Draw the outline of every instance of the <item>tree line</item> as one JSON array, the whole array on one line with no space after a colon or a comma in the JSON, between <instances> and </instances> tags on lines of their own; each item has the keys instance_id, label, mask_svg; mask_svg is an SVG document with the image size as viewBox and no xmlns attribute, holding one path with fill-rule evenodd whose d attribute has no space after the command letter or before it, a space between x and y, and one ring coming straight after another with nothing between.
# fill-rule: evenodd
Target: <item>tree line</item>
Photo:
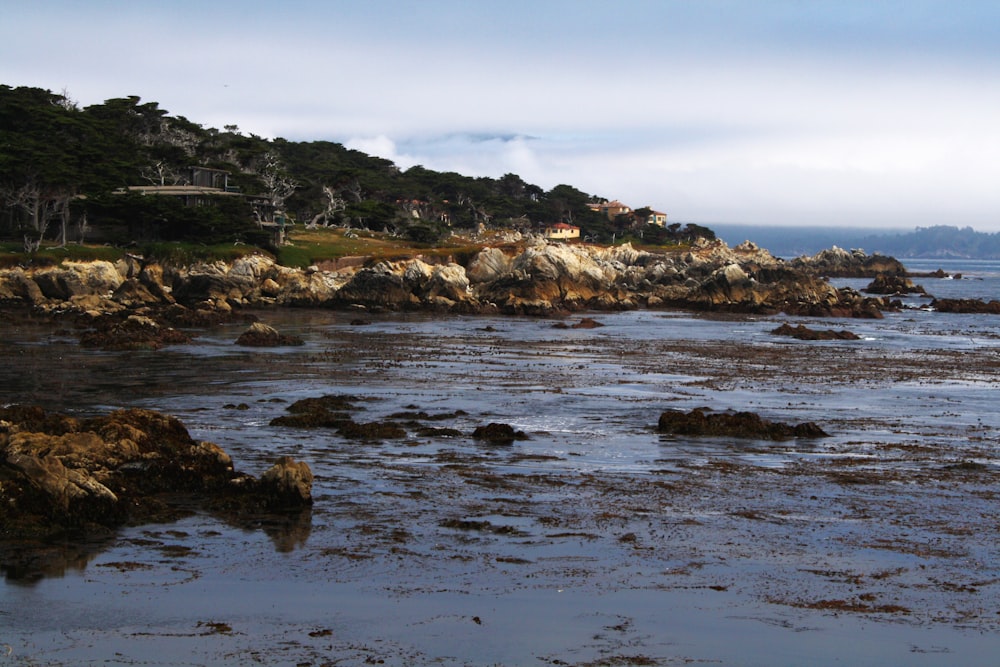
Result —
<instances>
[{"instance_id":1,"label":"tree line","mask_svg":"<svg viewBox=\"0 0 1000 667\"><path fill-rule=\"evenodd\" d=\"M510 229L529 231L547 223L564 222L578 226L584 239L605 243L628 238L663 244L689 241L697 236L715 237L711 230L696 225L655 227L634 214L611 220L590 206L607 200L562 183L547 191L510 172L499 178L473 177L416 166L402 170L389 160L371 156L330 141L293 142L280 138L268 140L227 124L222 130L207 128L132 95L81 108L69 95L36 88L0 86L0 238L22 240L28 252L47 241L63 243L93 240L117 244L147 240L192 241L210 244L232 242L266 245L271 237L263 230L260 202L266 202L272 219L307 226L359 227L431 242L453 230ZM193 166L229 173L225 195L213 198L210 206L191 206L176 197L153 197L128 190L129 186L190 186Z\"/></svg>"}]
</instances>

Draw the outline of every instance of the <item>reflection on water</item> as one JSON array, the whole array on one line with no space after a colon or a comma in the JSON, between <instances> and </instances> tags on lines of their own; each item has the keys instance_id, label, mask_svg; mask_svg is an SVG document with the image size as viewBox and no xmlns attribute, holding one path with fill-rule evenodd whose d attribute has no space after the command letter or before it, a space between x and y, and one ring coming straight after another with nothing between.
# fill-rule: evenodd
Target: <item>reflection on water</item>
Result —
<instances>
[{"instance_id":1,"label":"reflection on water","mask_svg":"<svg viewBox=\"0 0 1000 667\"><path fill-rule=\"evenodd\" d=\"M0 569L4 574L7 583L14 585L33 585L47 577L59 577L82 573L91 561L103 551L114 546L115 540L109 536L104 538L92 538L88 540L71 539L41 543L7 543L0 546Z\"/></svg>"}]
</instances>

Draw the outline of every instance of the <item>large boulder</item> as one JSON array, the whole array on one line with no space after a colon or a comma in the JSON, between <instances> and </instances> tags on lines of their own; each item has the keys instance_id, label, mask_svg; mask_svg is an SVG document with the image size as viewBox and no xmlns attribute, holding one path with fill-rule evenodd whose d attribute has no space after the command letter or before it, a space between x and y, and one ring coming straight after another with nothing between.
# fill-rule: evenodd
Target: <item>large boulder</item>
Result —
<instances>
[{"instance_id":1,"label":"large boulder","mask_svg":"<svg viewBox=\"0 0 1000 667\"><path fill-rule=\"evenodd\" d=\"M795 438L816 438L829 436L822 429L812 422L793 425L765 420L755 413L750 412L720 413L708 413L702 409L695 409L688 413L677 410L669 410L661 414L658 423L658 430L662 433L700 437L705 436L720 436L744 439L784 440Z\"/></svg>"},{"instance_id":2,"label":"large boulder","mask_svg":"<svg viewBox=\"0 0 1000 667\"><path fill-rule=\"evenodd\" d=\"M420 307L420 300L413 292L411 287L404 278L403 272L391 263L382 261L371 267L364 268L356 272L350 280L333 295L332 300L336 305L347 306L362 306L373 309L398 310Z\"/></svg>"},{"instance_id":3,"label":"large boulder","mask_svg":"<svg viewBox=\"0 0 1000 667\"><path fill-rule=\"evenodd\" d=\"M881 274L890 275L906 275L905 266L894 258L878 254L868 255L861 249L847 250L834 246L810 256L798 257L790 264L795 268L817 275L831 277L873 277Z\"/></svg>"},{"instance_id":4,"label":"large boulder","mask_svg":"<svg viewBox=\"0 0 1000 667\"><path fill-rule=\"evenodd\" d=\"M236 345L255 347L303 346L304 342L301 337L282 334L272 326L259 322L253 322L236 340Z\"/></svg>"},{"instance_id":5,"label":"large boulder","mask_svg":"<svg viewBox=\"0 0 1000 667\"><path fill-rule=\"evenodd\" d=\"M92 295L109 296L121 285L122 277L113 263L98 260L85 262L67 261L58 266L36 271L33 276L34 281L46 298L56 301L68 301L75 297Z\"/></svg>"},{"instance_id":6,"label":"large boulder","mask_svg":"<svg viewBox=\"0 0 1000 667\"><path fill-rule=\"evenodd\" d=\"M322 271L315 267L311 267L303 271L288 270L282 273L279 278L271 279L278 288L273 298L277 305L286 306L301 306L306 307L321 306L334 302L338 290L346 284L351 276L327 271ZM274 292L274 286L266 285L267 292Z\"/></svg>"},{"instance_id":7,"label":"large boulder","mask_svg":"<svg viewBox=\"0 0 1000 667\"><path fill-rule=\"evenodd\" d=\"M487 247L480 251L469 264L467 271L467 277L473 283L489 283L499 278L510 271L511 261L503 251L497 248Z\"/></svg>"},{"instance_id":8,"label":"large boulder","mask_svg":"<svg viewBox=\"0 0 1000 667\"><path fill-rule=\"evenodd\" d=\"M896 274L878 274L863 291L871 294L888 295L919 294L926 294L926 290L921 286L914 284L912 280L904 275Z\"/></svg>"},{"instance_id":9,"label":"large boulder","mask_svg":"<svg viewBox=\"0 0 1000 667\"><path fill-rule=\"evenodd\" d=\"M92 328L86 330L81 333L79 338L81 346L109 350L157 350L166 345L187 343L192 339L189 334L169 326L164 326L154 319L146 315L130 314L124 313L118 314L105 314L92 319Z\"/></svg>"},{"instance_id":10,"label":"large boulder","mask_svg":"<svg viewBox=\"0 0 1000 667\"><path fill-rule=\"evenodd\" d=\"M44 303L47 298L36 283L22 268L18 267L13 269L0 270L0 303L38 305Z\"/></svg>"},{"instance_id":11,"label":"large boulder","mask_svg":"<svg viewBox=\"0 0 1000 667\"><path fill-rule=\"evenodd\" d=\"M25 406L0 407L0 539L42 538L65 533L94 534L128 523L160 520L185 511L182 506L171 507L171 499L185 493L191 501L223 503L226 507L279 508L310 505L312 477L307 465L283 458L260 481L235 471L230 456L213 443L195 441L178 419L144 409L119 410L98 418L76 419Z\"/></svg>"}]
</instances>

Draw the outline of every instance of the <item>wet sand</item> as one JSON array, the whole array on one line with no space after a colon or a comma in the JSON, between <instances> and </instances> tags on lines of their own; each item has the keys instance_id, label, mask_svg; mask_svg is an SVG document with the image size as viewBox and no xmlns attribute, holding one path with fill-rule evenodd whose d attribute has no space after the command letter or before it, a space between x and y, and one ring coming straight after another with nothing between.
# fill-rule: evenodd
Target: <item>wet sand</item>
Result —
<instances>
[{"instance_id":1,"label":"wet sand","mask_svg":"<svg viewBox=\"0 0 1000 667\"><path fill-rule=\"evenodd\" d=\"M997 539L998 409L993 398L1000 369L1000 343L976 320L975 331L928 336L906 320L844 324L863 335L862 341L817 343L771 338L774 320L713 320L632 313L594 316L607 326L595 330L556 331L548 321L376 317L371 326L352 326L338 313L267 315L282 331L306 337L304 348L247 353L230 348L238 330L210 332L197 345L143 356L91 353L76 372L66 365L55 380L52 353L81 354L70 344L47 338L45 359L36 347L18 347L23 386L45 399L48 382L73 387L62 394L89 411L126 401L179 416L196 437L218 442L250 473L283 453L308 461L317 475L314 509L307 515L261 518L256 525L231 525L199 512L173 524L130 527L64 562L39 580L5 583L0 610L0 664L274 664L601 665L994 664L1000 644L1000 556ZM832 438L775 442L665 436L654 431L661 410L699 407L750 410L780 421L816 421ZM324 430L268 426L294 399L344 393L359 398L355 421L396 423L407 432L403 438L361 442ZM528 433L525 441L493 446L469 437L475 425L506 422ZM117 367L124 390L109 381Z\"/></svg>"}]
</instances>

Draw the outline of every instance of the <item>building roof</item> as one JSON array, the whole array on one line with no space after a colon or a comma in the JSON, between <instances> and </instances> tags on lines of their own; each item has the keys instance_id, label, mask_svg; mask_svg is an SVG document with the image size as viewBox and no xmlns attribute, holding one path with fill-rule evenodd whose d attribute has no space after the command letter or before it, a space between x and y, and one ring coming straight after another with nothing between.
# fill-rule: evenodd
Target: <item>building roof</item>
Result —
<instances>
[{"instance_id":1,"label":"building roof","mask_svg":"<svg viewBox=\"0 0 1000 667\"><path fill-rule=\"evenodd\" d=\"M220 188L186 185L156 186L150 185L138 185L119 189L119 192L135 192L141 194L151 194L181 196L243 196L239 193L231 192Z\"/></svg>"}]
</instances>

